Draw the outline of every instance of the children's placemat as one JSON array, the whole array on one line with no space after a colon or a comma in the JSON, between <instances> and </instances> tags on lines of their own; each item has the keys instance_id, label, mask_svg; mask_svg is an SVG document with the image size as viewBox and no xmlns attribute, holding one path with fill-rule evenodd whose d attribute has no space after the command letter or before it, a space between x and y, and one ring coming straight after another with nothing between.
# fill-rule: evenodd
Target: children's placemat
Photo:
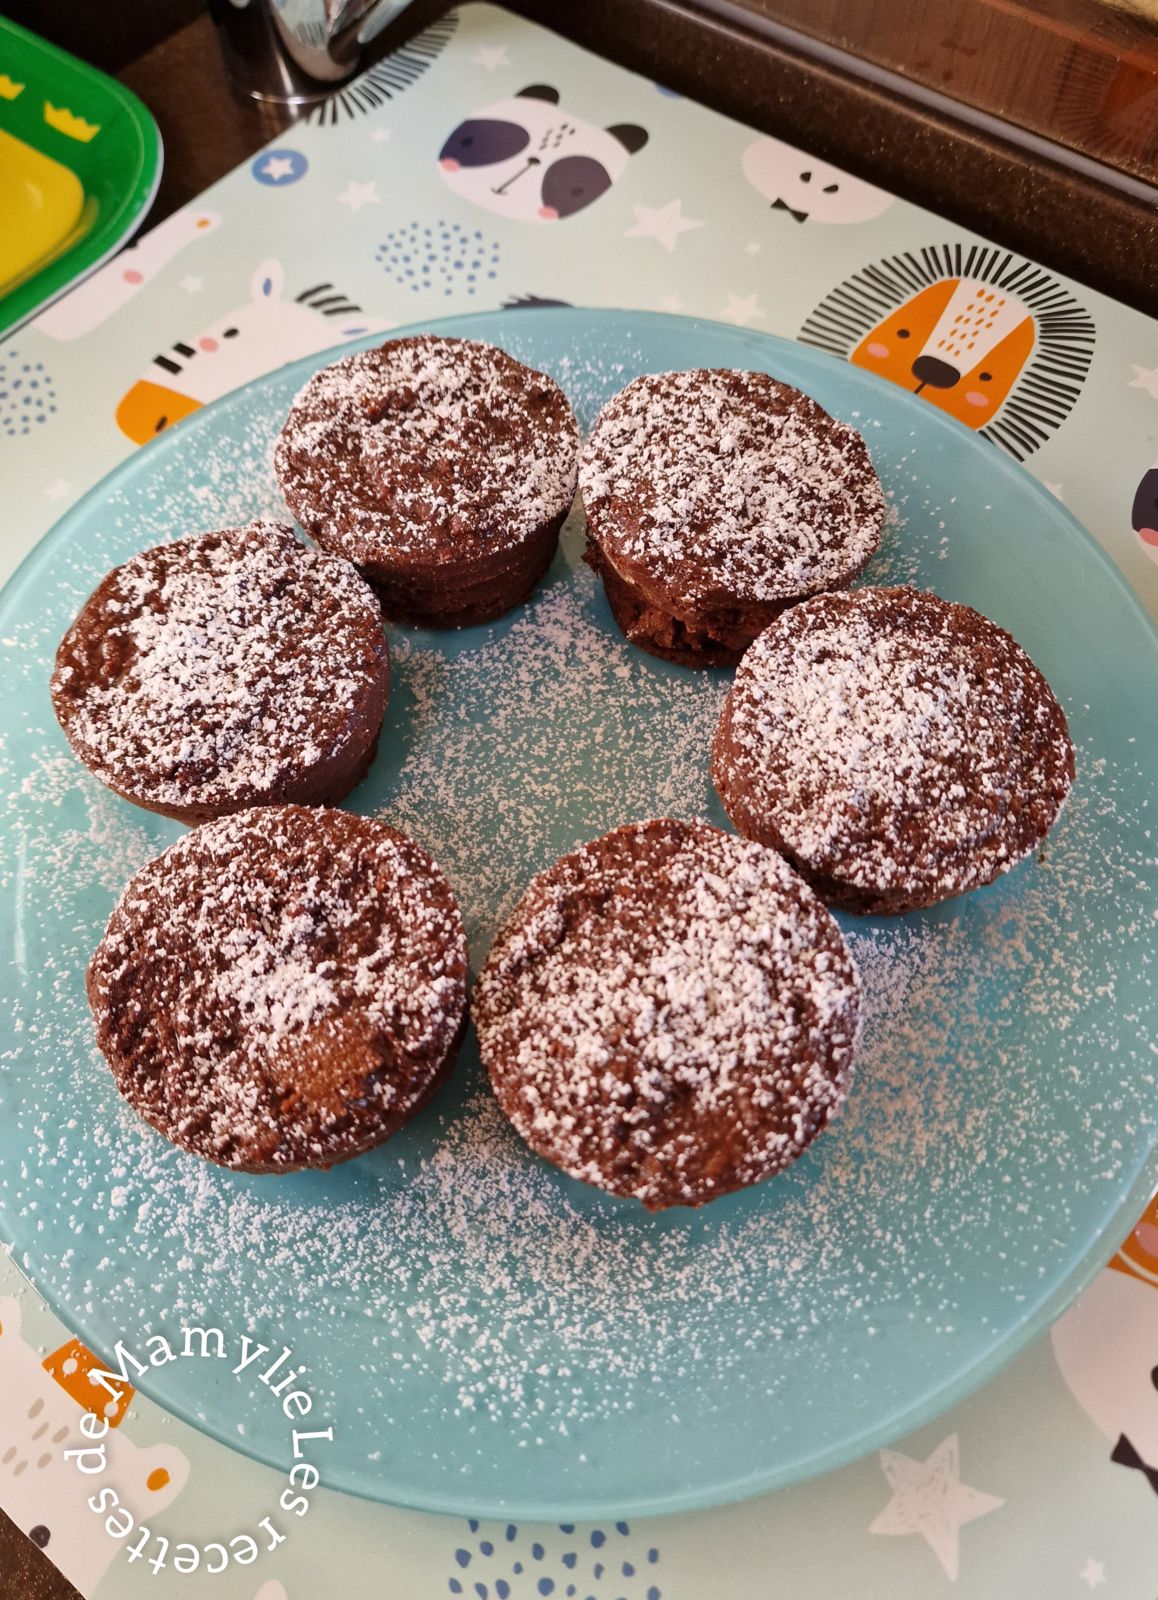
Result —
<instances>
[{"instance_id":1,"label":"children's placemat","mask_svg":"<svg viewBox=\"0 0 1158 1600\"><path fill-rule=\"evenodd\" d=\"M0 346L0 575L6 576L62 511L126 455L200 406L281 363L356 335L455 311L547 302L683 311L797 337L901 382L1022 461L1087 525L1158 617L1158 328L1142 316L797 151L718 116L494 7L478 4L448 15ZM1158 1208L1152 1207L1111 1264L1053 1330L978 1394L919 1433L826 1478L731 1508L656 1521L554 1526L458 1522L359 1502L300 1484L205 1439L137 1394L100 1441L81 1436L88 1354L44 1307L11 1260L0 1259L0 1504L88 1597L229 1595L229 1600L310 1600L325 1592L424 1600L429 1596L611 1600L789 1597L1081 1596L1102 1588L1111 1600L1154 1600L1158 1592ZM10 1025L0 1043L0 1065L21 1046Z\"/></svg>"}]
</instances>

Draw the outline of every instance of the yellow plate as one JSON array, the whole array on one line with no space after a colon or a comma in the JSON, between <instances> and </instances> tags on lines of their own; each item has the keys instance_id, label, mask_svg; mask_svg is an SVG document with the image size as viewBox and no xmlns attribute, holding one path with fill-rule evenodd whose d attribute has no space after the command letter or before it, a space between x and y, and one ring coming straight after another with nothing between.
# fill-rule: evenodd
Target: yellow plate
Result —
<instances>
[{"instance_id":1,"label":"yellow plate","mask_svg":"<svg viewBox=\"0 0 1158 1600\"><path fill-rule=\"evenodd\" d=\"M95 216L95 207L87 207L82 184L73 170L0 128L0 295L28 277L77 240Z\"/></svg>"}]
</instances>

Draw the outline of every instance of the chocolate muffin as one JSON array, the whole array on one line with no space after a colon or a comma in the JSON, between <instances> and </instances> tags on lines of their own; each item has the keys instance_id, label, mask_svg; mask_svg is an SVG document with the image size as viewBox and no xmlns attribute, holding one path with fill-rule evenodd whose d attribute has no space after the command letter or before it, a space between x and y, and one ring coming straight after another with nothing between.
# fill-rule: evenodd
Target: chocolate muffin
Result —
<instances>
[{"instance_id":1,"label":"chocolate muffin","mask_svg":"<svg viewBox=\"0 0 1158 1600\"><path fill-rule=\"evenodd\" d=\"M974 610L910 588L867 588L841 595L820 596L793 607L767 629L745 654L724 707L713 744L713 776L726 810L739 832L781 851L829 904L853 912L883 914L910 912L989 883L1035 849L1051 829L1074 779L1074 754L1064 714L1039 670L1010 635Z\"/></svg>"},{"instance_id":2,"label":"chocolate muffin","mask_svg":"<svg viewBox=\"0 0 1158 1600\"><path fill-rule=\"evenodd\" d=\"M244 527L202 534L145 551L106 575L59 646L50 689L55 713L74 752L105 785L139 806L184 821L198 821L277 801L327 805L343 798L365 774L373 758L389 692L390 664L380 611L372 592L349 564L306 548L287 526L259 520Z\"/></svg>"},{"instance_id":3,"label":"chocolate muffin","mask_svg":"<svg viewBox=\"0 0 1158 1600\"><path fill-rule=\"evenodd\" d=\"M433 627L463 626L494 619L526 599L549 565L575 493L579 432L571 407L555 382L489 344L426 335L389 341L380 348L349 355L314 375L296 398L275 450L275 465L287 503L303 529L324 548L353 561L377 590L386 616L400 622Z\"/></svg>"},{"instance_id":4,"label":"chocolate muffin","mask_svg":"<svg viewBox=\"0 0 1158 1600\"><path fill-rule=\"evenodd\" d=\"M861 571L879 545L885 507L883 493L863 439L854 429L833 419L811 398L761 372L698 370L642 376L631 383L605 406L582 453L579 476L588 529L587 560L602 577L612 613L628 640L659 657L692 666L734 666L751 640L788 605L813 593L844 587Z\"/></svg>"},{"instance_id":5,"label":"chocolate muffin","mask_svg":"<svg viewBox=\"0 0 1158 1600\"><path fill-rule=\"evenodd\" d=\"M424 849L389 826L345 812L289 806L255 809L196 828L136 874L122 896L87 972L98 1043L128 1104L174 1144L223 1166L257 1174L332 1166L388 1138L426 1102L452 1066L465 1024L467 949L461 918L445 876Z\"/></svg>"},{"instance_id":6,"label":"chocolate muffin","mask_svg":"<svg viewBox=\"0 0 1158 1600\"><path fill-rule=\"evenodd\" d=\"M850 1084L858 1027L859 984L836 922L777 854L702 823L663 819L627 825L566 855L534 880L496 940L476 985L472 1003L482 1056L501 1107L530 1147L571 1176L654 1209L697 1205L769 1177L794 1161L831 1119Z\"/></svg>"}]
</instances>

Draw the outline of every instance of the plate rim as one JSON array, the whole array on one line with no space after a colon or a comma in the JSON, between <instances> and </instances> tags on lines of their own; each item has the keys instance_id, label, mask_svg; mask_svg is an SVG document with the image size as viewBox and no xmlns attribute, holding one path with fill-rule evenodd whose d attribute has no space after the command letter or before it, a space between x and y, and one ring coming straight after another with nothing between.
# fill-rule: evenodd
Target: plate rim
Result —
<instances>
[{"instance_id":1,"label":"plate rim","mask_svg":"<svg viewBox=\"0 0 1158 1600\"><path fill-rule=\"evenodd\" d=\"M1104 1228L1090 1240L1050 1292L973 1362L899 1411L785 1468L774 1465L721 1482L629 1500L583 1498L527 1504L517 1499L456 1492L412 1491L394 1476L378 1491L337 1468L328 1472L323 1486L376 1504L457 1517L512 1518L538 1523L597 1520L613 1514L638 1518L706 1510L806 1482L860 1459L932 1422L1001 1371L1037 1336L1049 1328L1115 1254L1129 1227L1158 1188L1158 1129ZM107 491L107 486L151 451L154 461L177 449L246 393L296 373L302 380L340 356L426 331L469 338L473 327L507 314L525 322L602 320L704 330L731 339L739 350L803 352L807 360L834 370L848 368L848 362L792 339L701 317L600 306L499 307L406 324L336 345L273 368L205 406L115 464L33 545L0 589L0 619L30 576L30 570ZM1158 680L1158 628L1114 559L1084 525L1023 464L946 413L876 374L857 368L857 379L956 439L993 453L1005 473L1029 488L1053 518L1060 518L1080 535L1144 628ZM188 1407L155 1396L148 1380L136 1386L154 1403L200 1433L260 1464L277 1468L282 1464L256 1447L248 1436L231 1435ZM61 1323L71 1330L72 1316L37 1281L28 1265L29 1250L8 1239L10 1259Z\"/></svg>"}]
</instances>

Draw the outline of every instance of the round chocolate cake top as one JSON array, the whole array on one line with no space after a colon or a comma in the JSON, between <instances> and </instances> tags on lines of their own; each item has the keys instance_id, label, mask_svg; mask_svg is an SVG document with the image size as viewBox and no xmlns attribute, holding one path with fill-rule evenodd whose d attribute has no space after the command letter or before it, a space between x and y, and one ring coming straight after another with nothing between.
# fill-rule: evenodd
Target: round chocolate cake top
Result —
<instances>
[{"instance_id":1,"label":"round chocolate cake top","mask_svg":"<svg viewBox=\"0 0 1158 1600\"><path fill-rule=\"evenodd\" d=\"M737 672L720 724L715 750L717 779L730 814L742 830L783 849L827 896L854 909L908 909L987 883L1031 851L1052 826L1074 778L1074 755L1064 714L1039 670L1008 633L970 608L909 588L867 588L813 598L786 611L750 646Z\"/></svg>"},{"instance_id":2,"label":"round chocolate cake top","mask_svg":"<svg viewBox=\"0 0 1158 1600\"><path fill-rule=\"evenodd\" d=\"M848 1088L857 1034L859 983L838 927L801 879L773 852L702 823L663 819L627 825L565 856L534 879L489 954L471 1002L483 1056L502 1108L531 1147L575 1177L648 1206L696 1205L767 1176L792 1162L829 1120Z\"/></svg>"},{"instance_id":3,"label":"round chocolate cake top","mask_svg":"<svg viewBox=\"0 0 1158 1600\"><path fill-rule=\"evenodd\" d=\"M257 520L244 527L189 537L145 551L108 574L87 602L59 646L51 687L55 712L76 754L109 786L151 808L203 807L209 812L234 810L296 789L319 763L336 755L351 738L373 738L360 724L360 712L372 699L380 722L390 661L379 608L373 592L348 563L305 547L288 526Z\"/></svg>"},{"instance_id":4,"label":"round chocolate cake top","mask_svg":"<svg viewBox=\"0 0 1158 1600\"><path fill-rule=\"evenodd\" d=\"M579 480L591 535L623 577L652 582L676 607L783 602L846 583L861 570L878 546L885 510L883 493L863 439L854 429L831 418L814 400L763 373L726 370L695 370L641 376L605 405L582 452Z\"/></svg>"},{"instance_id":5,"label":"round chocolate cake top","mask_svg":"<svg viewBox=\"0 0 1158 1600\"><path fill-rule=\"evenodd\" d=\"M449 884L426 850L388 826L344 811L289 806L254 809L195 828L142 870L128 884L89 967L89 993L100 1043L124 1097L151 1123L183 1148L226 1166L258 1172L326 1165L356 1154L395 1130L426 1097L453 1051L464 1014L467 955L463 926Z\"/></svg>"},{"instance_id":6,"label":"round chocolate cake top","mask_svg":"<svg viewBox=\"0 0 1158 1600\"><path fill-rule=\"evenodd\" d=\"M387 342L382 347L346 356L314 375L297 396L276 447L275 464L289 506L304 528L326 546L366 565L468 560L512 547L567 511L575 495L579 428L563 392L551 378L523 365L494 345L422 334Z\"/></svg>"}]
</instances>

